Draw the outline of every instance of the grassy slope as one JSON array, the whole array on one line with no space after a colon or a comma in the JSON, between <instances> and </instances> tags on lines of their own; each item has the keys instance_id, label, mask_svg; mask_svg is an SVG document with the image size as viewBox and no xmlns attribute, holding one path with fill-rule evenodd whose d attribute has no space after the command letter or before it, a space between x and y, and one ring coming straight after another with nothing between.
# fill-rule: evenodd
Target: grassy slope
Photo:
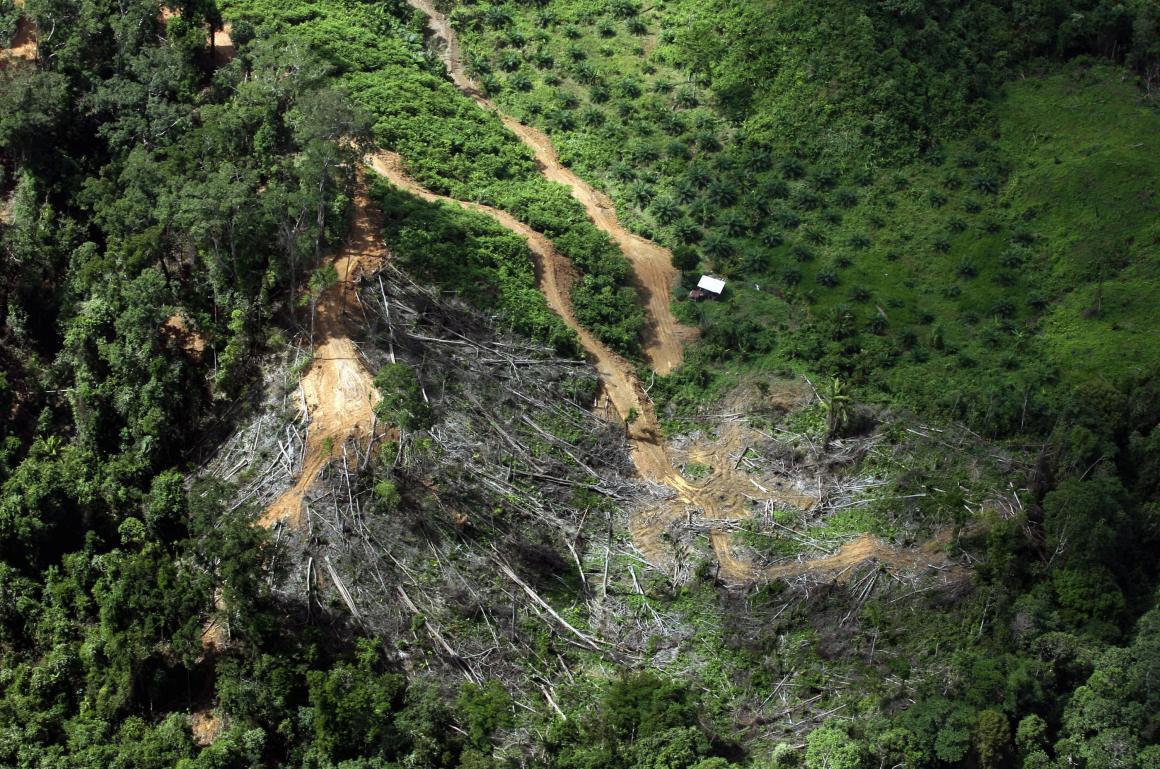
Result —
<instances>
[{"instance_id":1,"label":"grassy slope","mask_svg":"<svg viewBox=\"0 0 1160 769\"><path fill-rule=\"evenodd\" d=\"M1045 348L1069 378L1076 381L1102 376L1114 382L1155 370L1160 361L1160 346L1156 343L1154 323L1160 296L1160 114L1140 103L1138 91L1115 70L1097 69L1014 83L1001 107L1005 149L1023 161L1010 180L1006 196L1017 208L1041 211L1033 227L1046 238L1041 285L1058 300L1043 318ZM1084 311L1092 307L1102 264L1104 275L1102 310L1098 317L1084 317Z\"/></svg>"},{"instance_id":2,"label":"grassy slope","mask_svg":"<svg viewBox=\"0 0 1160 769\"><path fill-rule=\"evenodd\" d=\"M1151 340L1148 321L1160 288L1157 282L1159 157L1152 146L1160 130L1160 114L1140 103L1139 94L1117 68L1075 69L1013 83L996 103L993 128L947 146L942 164L917 163L885 175L857 193L860 201L837 221L807 221L787 243L769 252L769 269L742 273L728 302L685 309L711 330L747 318L779 331L771 353L750 358L761 369L786 364L840 371L911 403L986 426L1011 416L1011 403L996 403L993 391L1012 391L1046 409L1057 390L1099 376L1119 385L1160 365L1160 347ZM1097 318L1084 311L1093 305L1102 259L1105 276L1102 311ZM985 173L1005 180L993 195L973 187ZM793 245L808 247L813 259L799 263ZM839 315L856 333L835 333ZM836 276L837 285L820 285L823 272ZM985 403L963 395L991 390ZM800 274L800 285L786 284L786 273Z\"/></svg>"}]
</instances>

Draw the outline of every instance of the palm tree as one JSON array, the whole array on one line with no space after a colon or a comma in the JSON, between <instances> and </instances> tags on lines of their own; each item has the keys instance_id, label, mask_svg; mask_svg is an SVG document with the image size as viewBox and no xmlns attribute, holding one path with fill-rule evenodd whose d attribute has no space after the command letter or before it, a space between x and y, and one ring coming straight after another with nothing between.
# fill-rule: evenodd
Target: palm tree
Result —
<instances>
[{"instance_id":1,"label":"palm tree","mask_svg":"<svg viewBox=\"0 0 1160 769\"><path fill-rule=\"evenodd\" d=\"M714 260L719 260L727 258L734 253L734 247L730 239L721 233L716 231L708 233L702 246L702 248L705 254L709 256Z\"/></svg>"},{"instance_id":2,"label":"palm tree","mask_svg":"<svg viewBox=\"0 0 1160 769\"><path fill-rule=\"evenodd\" d=\"M679 217L681 213L680 209L672 198L667 195L662 195L653 202L651 209L651 213L658 222L663 225L671 224Z\"/></svg>"},{"instance_id":3,"label":"palm tree","mask_svg":"<svg viewBox=\"0 0 1160 769\"><path fill-rule=\"evenodd\" d=\"M845 392L845 388L837 377L833 377L827 387L825 395L822 399L822 405L827 417L827 426L825 440L827 445L848 422L851 399Z\"/></svg>"},{"instance_id":4,"label":"palm tree","mask_svg":"<svg viewBox=\"0 0 1160 769\"><path fill-rule=\"evenodd\" d=\"M745 234L748 229L748 224L741 214L733 210L728 210L722 218L719 223L729 237L739 237Z\"/></svg>"},{"instance_id":5,"label":"palm tree","mask_svg":"<svg viewBox=\"0 0 1160 769\"><path fill-rule=\"evenodd\" d=\"M726 207L732 205L736 200L736 190L730 183L724 180L716 180L709 185L706 197L713 204L720 207Z\"/></svg>"}]
</instances>

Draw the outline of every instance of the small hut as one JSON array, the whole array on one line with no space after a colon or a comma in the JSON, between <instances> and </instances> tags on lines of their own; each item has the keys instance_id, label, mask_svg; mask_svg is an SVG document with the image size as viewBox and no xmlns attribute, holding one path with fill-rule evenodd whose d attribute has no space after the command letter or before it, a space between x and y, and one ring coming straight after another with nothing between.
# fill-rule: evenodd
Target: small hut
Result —
<instances>
[{"instance_id":1,"label":"small hut","mask_svg":"<svg viewBox=\"0 0 1160 769\"><path fill-rule=\"evenodd\" d=\"M698 283L696 288L689 292L689 298L694 301L699 301L710 298L718 298L722 295L725 284L725 280L706 275L702 275Z\"/></svg>"}]
</instances>

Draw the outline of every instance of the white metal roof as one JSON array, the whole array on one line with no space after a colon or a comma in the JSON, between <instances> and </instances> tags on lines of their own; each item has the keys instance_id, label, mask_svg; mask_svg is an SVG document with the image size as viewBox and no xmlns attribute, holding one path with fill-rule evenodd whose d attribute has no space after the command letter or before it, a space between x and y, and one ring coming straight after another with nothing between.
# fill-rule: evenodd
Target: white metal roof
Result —
<instances>
[{"instance_id":1,"label":"white metal roof","mask_svg":"<svg viewBox=\"0 0 1160 769\"><path fill-rule=\"evenodd\" d=\"M725 285L725 281L721 279L715 278L707 275L703 275L698 282L697 287L715 294L721 294Z\"/></svg>"}]
</instances>

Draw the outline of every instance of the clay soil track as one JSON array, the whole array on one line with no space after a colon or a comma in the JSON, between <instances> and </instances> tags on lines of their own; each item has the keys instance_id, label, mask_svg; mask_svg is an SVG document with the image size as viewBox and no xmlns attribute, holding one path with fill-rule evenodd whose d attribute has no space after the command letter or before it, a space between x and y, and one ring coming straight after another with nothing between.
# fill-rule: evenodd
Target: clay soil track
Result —
<instances>
[{"instance_id":1,"label":"clay soil track","mask_svg":"<svg viewBox=\"0 0 1160 769\"><path fill-rule=\"evenodd\" d=\"M361 316L355 288L360 277L375 272L387 257L380 235L381 219L367 197L365 181L360 176L350 233L344 247L332 260L339 280L323 292L316 305L314 324L315 344L311 364L301 383L301 399L309 422L303 466L294 485L280 496L264 513L259 522L268 526L282 519L294 527L300 523L305 494L323 468L331 461L341 456L346 441L374 441L375 418L373 409L379 398L371 376L351 338L359 328L354 316Z\"/></svg>"},{"instance_id":2,"label":"clay soil track","mask_svg":"<svg viewBox=\"0 0 1160 769\"><path fill-rule=\"evenodd\" d=\"M644 342L644 352L654 370L663 375L679 366L683 358L683 344L696 338L696 330L680 324L671 311L672 289L680 275L672 265L671 251L626 230L618 221L610 199L578 176L561 162L549 138L540 131L524 124L504 113L486 97L467 73L463 64L457 37L446 16L436 9L432 0L408 0L409 4L427 15L429 32L440 49L443 61L453 83L482 108L497 115L506 127L519 137L533 152L543 176L568 188L573 197L582 204L592 222L612 238L634 268L636 287L645 304L647 323Z\"/></svg>"}]
</instances>

